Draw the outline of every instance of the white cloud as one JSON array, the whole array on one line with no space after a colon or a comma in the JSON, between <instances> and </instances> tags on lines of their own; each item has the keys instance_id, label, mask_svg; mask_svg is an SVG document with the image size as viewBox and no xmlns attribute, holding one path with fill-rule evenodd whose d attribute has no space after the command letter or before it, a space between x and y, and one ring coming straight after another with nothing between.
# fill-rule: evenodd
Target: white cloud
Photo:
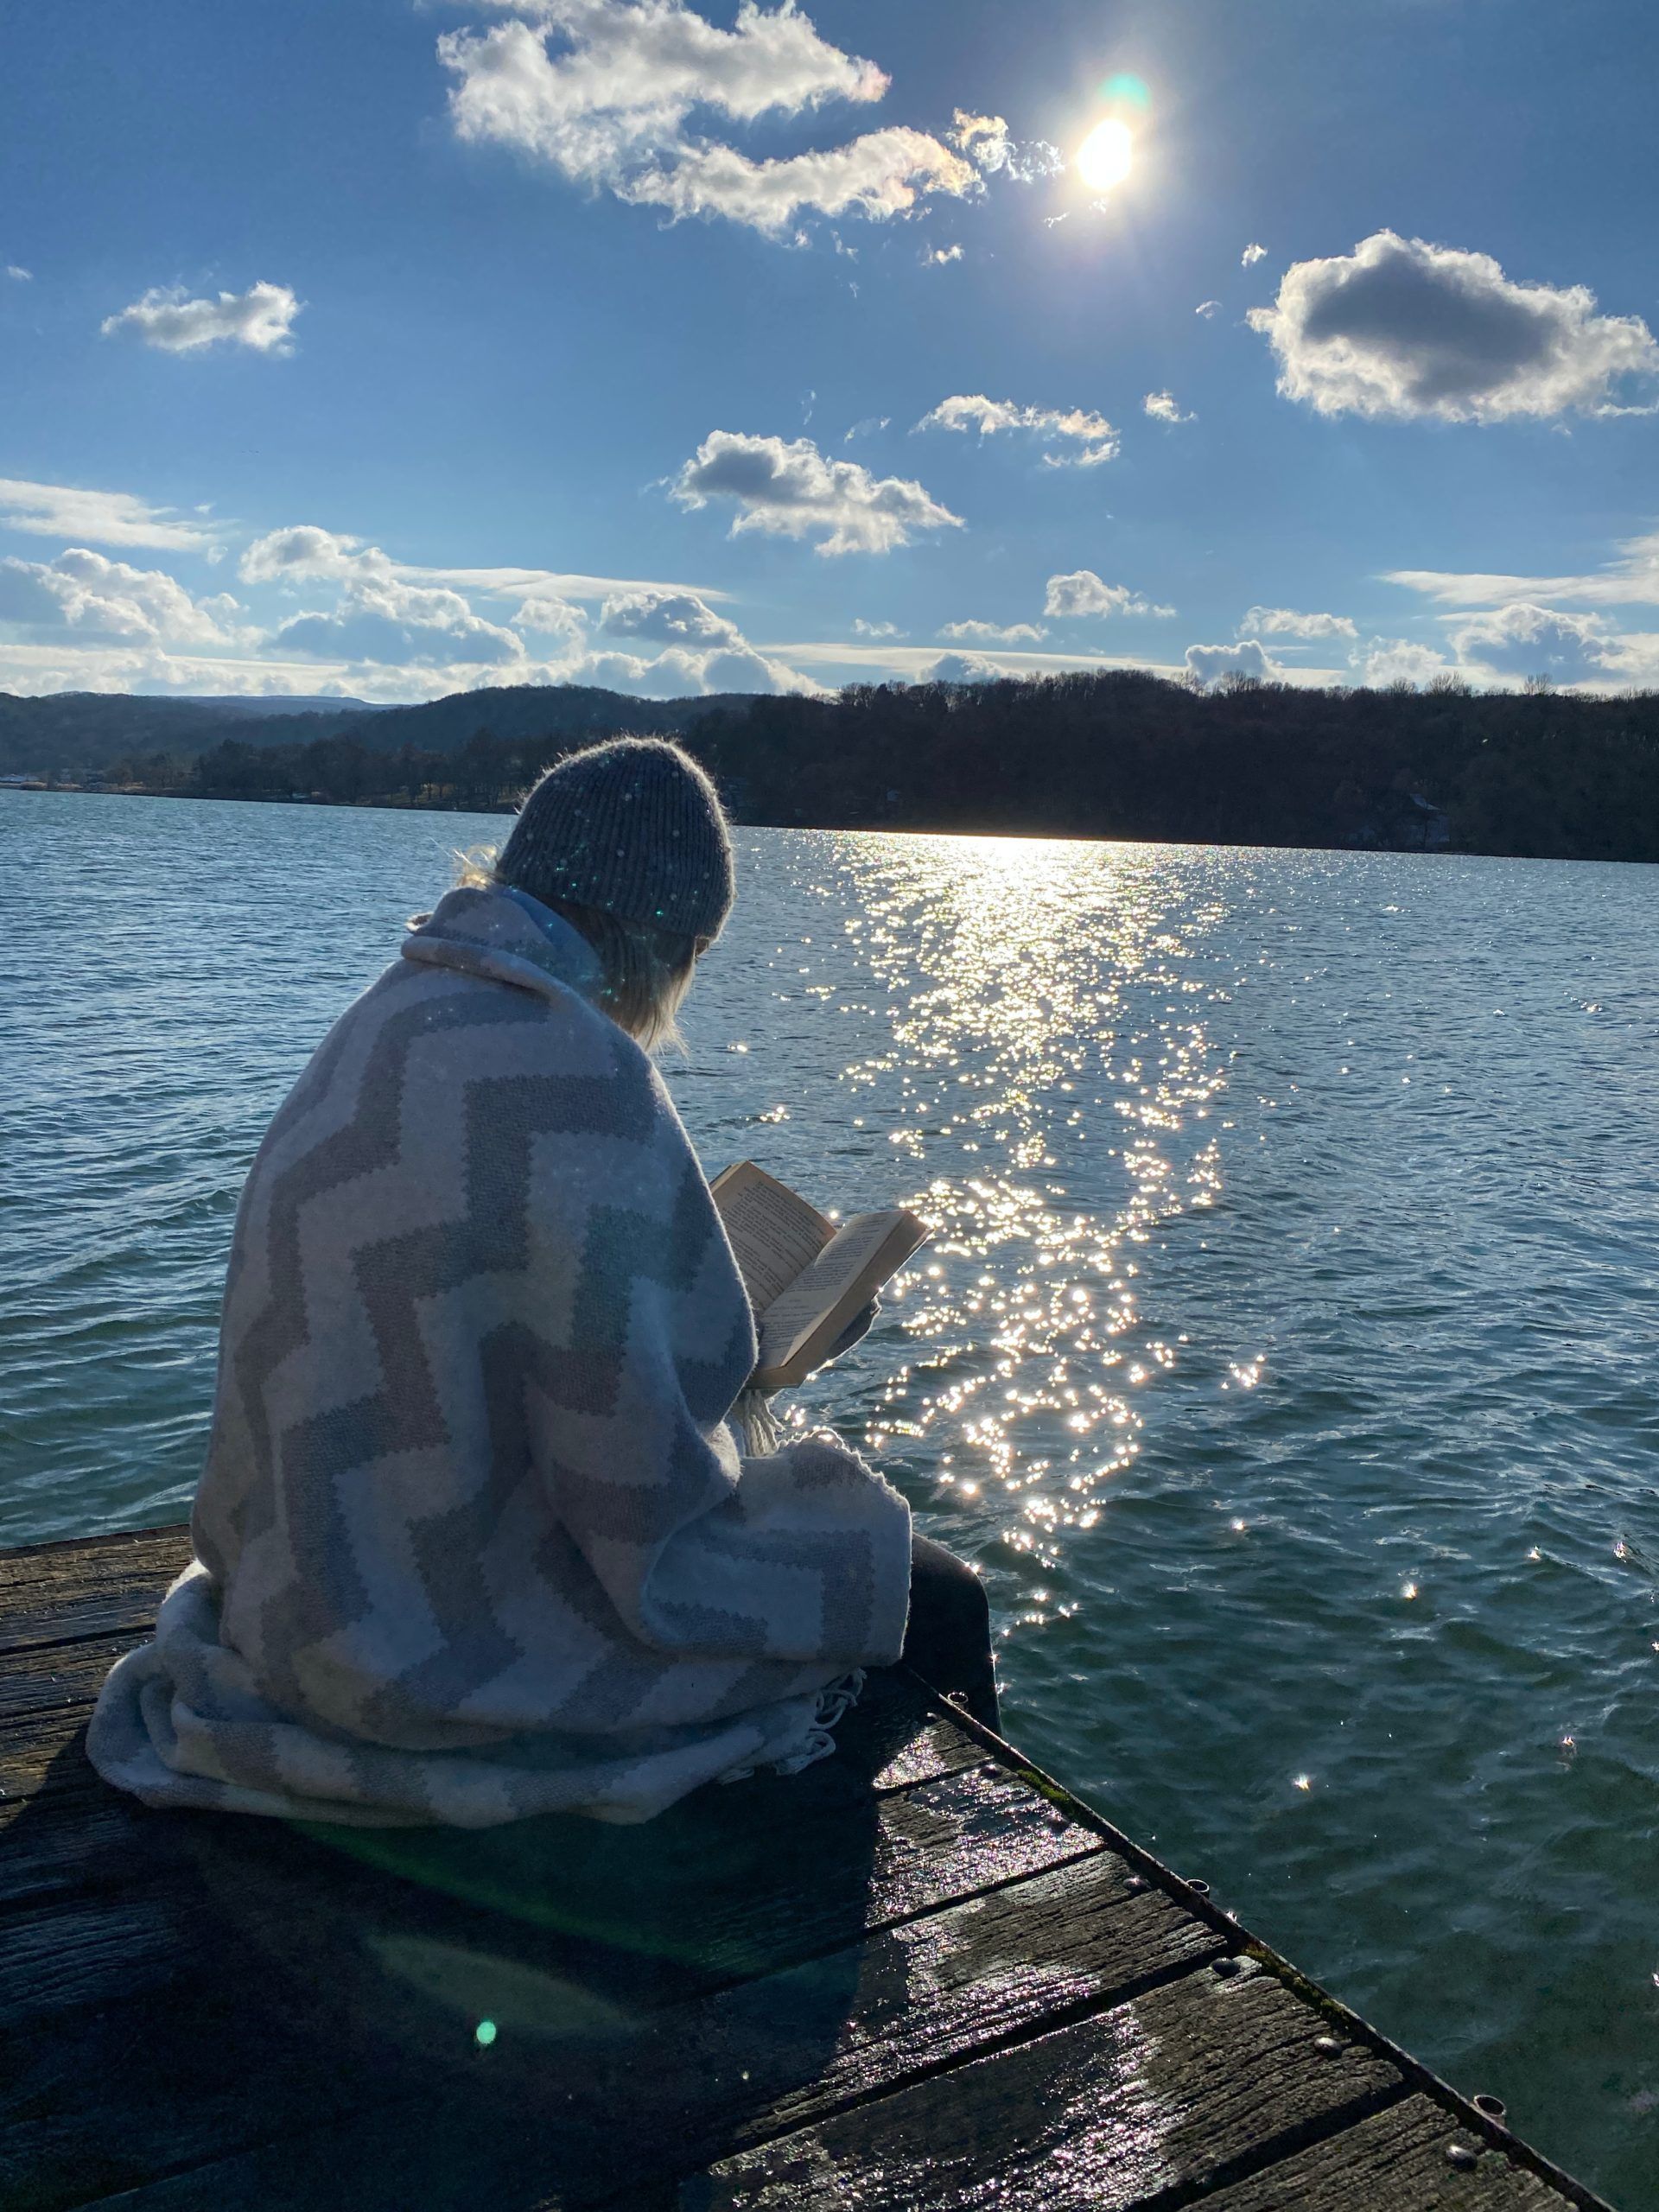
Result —
<instances>
[{"instance_id":1,"label":"white cloud","mask_svg":"<svg viewBox=\"0 0 1659 2212\"><path fill-rule=\"evenodd\" d=\"M301 525L276 531L257 538L245 550L238 564L239 575L245 582L293 582L313 580L341 581L359 579L391 580L394 566L378 548L363 546L355 537L332 532L317 526Z\"/></svg>"},{"instance_id":2,"label":"white cloud","mask_svg":"<svg viewBox=\"0 0 1659 2212\"><path fill-rule=\"evenodd\" d=\"M785 663L740 640L738 645L699 652L676 645L651 658L617 652L600 652L560 665L555 673L558 681L596 684L658 698L721 693L822 695L824 688Z\"/></svg>"},{"instance_id":3,"label":"white cloud","mask_svg":"<svg viewBox=\"0 0 1659 2212\"><path fill-rule=\"evenodd\" d=\"M1053 618L1071 618L1125 614L1163 618L1173 617L1177 611L1172 607L1151 603L1143 595L1121 585L1107 585L1096 573L1085 569L1051 576L1046 582L1044 613Z\"/></svg>"},{"instance_id":4,"label":"white cloud","mask_svg":"<svg viewBox=\"0 0 1659 2212\"><path fill-rule=\"evenodd\" d=\"M888 427L891 420L889 416L867 416L854 423L843 435L842 442L849 442L861 435L873 435Z\"/></svg>"},{"instance_id":5,"label":"white cloud","mask_svg":"<svg viewBox=\"0 0 1659 2212\"><path fill-rule=\"evenodd\" d=\"M1518 416L1550 416L1571 410L1615 412L1624 378L1659 377L1659 344L1641 318L1600 316L1588 289L1511 282L1491 256L1401 238L1386 229L1365 239L1347 257L1297 263L1287 272L1273 307L1251 311L1250 326L1268 337L1280 364L1279 391L1322 413L1485 423Z\"/></svg>"},{"instance_id":6,"label":"white cloud","mask_svg":"<svg viewBox=\"0 0 1659 2212\"><path fill-rule=\"evenodd\" d=\"M586 621L581 611L559 592L538 587L524 594L512 616L512 627L540 636L556 638L572 646L582 643L586 638Z\"/></svg>"},{"instance_id":7,"label":"white cloud","mask_svg":"<svg viewBox=\"0 0 1659 2212\"><path fill-rule=\"evenodd\" d=\"M785 234L802 212L837 217L856 212L878 221L907 213L925 193L943 192L960 196L977 182L977 173L925 132L897 125L828 150L757 162L721 143L685 148L670 164L646 168L614 189L627 200L666 207L675 217L721 215L775 236Z\"/></svg>"},{"instance_id":8,"label":"white cloud","mask_svg":"<svg viewBox=\"0 0 1659 2212\"><path fill-rule=\"evenodd\" d=\"M952 640L1012 645L1039 643L1048 633L1045 626L1026 623L1001 626L987 621L970 619L944 625L939 634Z\"/></svg>"},{"instance_id":9,"label":"white cloud","mask_svg":"<svg viewBox=\"0 0 1659 2212\"><path fill-rule=\"evenodd\" d=\"M1143 401L1143 410L1148 416L1172 425L1188 423L1197 419L1194 414L1182 410L1171 391L1166 390L1147 394Z\"/></svg>"},{"instance_id":10,"label":"white cloud","mask_svg":"<svg viewBox=\"0 0 1659 2212\"><path fill-rule=\"evenodd\" d=\"M1197 315L1207 320L1212 318L1219 310L1221 302L1212 299L1198 303L1194 311Z\"/></svg>"},{"instance_id":11,"label":"white cloud","mask_svg":"<svg viewBox=\"0 0 1659 2212\"><path fill-rule=\"evenodd\" d=\"M702 599L695 594L638 591L613 595L605 601L601 610L601 623L613 634L634 636L667 645L742 646L745 642L736 625L709 607Z\"/></svg>"},{"instance_id":12,"label":"white cloud","mask_svg":"<svg viewBox=\"0 0 1659 2212\"><path fill-rule=\"evenodd\" d=\"M920 257L923 266L942 266L962 261L964 251L959 242L948 246L925 251Z\"/></svg>"},{"instance_id":13,"label":"white cloud","mask_svg":"<svg viewBox=\"0 0 1659 2212\"><path fill-rule=\"evenodd\" d=\"M682 467L671 486L671 496L686 507L698 510L714 499L729 499L736 507L731 534L753 531L798 538L813 537L817 552L831 556L856 551L885 552L910 543L917 531L960 526L960 520L914 480L892 477L879 480L860 464L826 459L812 442L715 431Z\"/></svg>"},{"instance_id":14,"label":"white cloud","mask_svg":"<svg viewBox=\"0 0 1659 2212\"><path fill-rule=\"evenodd\" d=\"M1460 661L1472 663L1499 676L1546 675L1559 683L1607 683L1625 674L1618 640L1597 616L1568 613L1517 602L1465 621L1450 632L1450 640Z\"/></svg>"},{"instance_id":15,"label":"white cloud","mask_svg":"<svg viewBox=\"0 0 1659 2212\"><path fill-rule=\"evenodd\" d=\"M1337 637L1355 638L1357 634L1352 620L1327 613L1303 613L1290 609L1256 606L1250 607L1239 626L1240 637L1272 635L1310 639Z\"/></svg>"},{"instance_id":16,"label":"white cloud","mask_svg":"<svg viewBox=\"0 0 1659 2212\"><path fill-rule=\"evenodd\" d=\"M479 619L458 594L438 590L423 592L409 586L350 586L341 604L332 611L303 613L280 624L274 636L274 644L290 653L391 665L496 666L524 658L523 641L512 632Z\"/></svg>"},{"instance_id":17,"label":"white cloud","mask_svg":"<svg viewBox=\"0 0 1659 2212\"><path fill-rule=\"evenodd\" d=\"M833 47L790 0L770 10L741 0L731 30L717 27L676 0L539 0L519 11L536 19L446 34L438 40L439 60L451 73L450 118L461 138L509 145L545 162L569 181L607 188L625 201L666 207L673 216L721 215L779 236L804 212L836 215L857 210L878 220L908 210L923 194L963 194L980 187L985 134L976 129L959 152L928 133L899 125L833 148L756 162L721 140L691 135L685 126L698 110L747 124L768 113L794 118L833 100L867 104L882 97L889 81L877 66Z\"/></svg>"},{"instance_id":18,"label":"white cloud","mask_svg":"<svg viewBox=\"0 0 1659 2212\"><path fill-rule=\"evenodd\" d=\"M995 660L978 654L949 653L939 657L920 672L920 681L949 683L969 683L994 680L1010 672Z\"/></svg>"},{"instance_id":19,"label":"white cloud","mask_svg":"<svg viewBox=\"0 0 1659 2212\"><path fill-rule=\"evenodd\" d=\"M212 531L201 523L177 518L172 509L155 507L132 495L0 478L0 525L30 534L63 538L90 539L97 543L188 551L207 551L214 543Z\"/></svg>"},{"instance_id":20,"label":"white cloud","mask_svg":"<svg viewBox=\"0 0 1659 2212\"><path fill-rule=\"evenodd\" d=\"M1274 680L1282 673L1257 640L1248 640L1232 645L1191 645L1185 651L1185 663L1188 671L1204 683L1211 683L1230 674Z\"/></svg>"},{"instance_id":21,"label":"white cloud","mask_svg":"<svg viewBox=\"0 0 1659 2212\"><path fill-rule=\"evenodd\" d=\"M1247 268L1267 257L1268 249L1258 242L1253 241L1246 245L1241 255L1241 264Z\"/></svg>"},{"instance_id":22,"label":"white cloud","mask_svg":"<svg viewBox=\"0 0 1659 2212\"><path fill-rule=\"evenodd\" d=\"M133 334L148 346L173 353L193 351L220 342L235 343L261 353L285 353L289 351L292 324L302 306L294 291L284 286L258 282L244 294L219 293L217 298L188 298L181 289L148 290L137 302L105 319L100 327L103 335Z\"/></svg>"},{"instance_id":23,"label":"white cloud","mask_svg":"<svg viewBox=\"0 0 1659 2212\"><path fill-rule=\"evenodd\" d=\"M33 281L33 272L28 269L18 264L10 264L5 265L4 274L8 279L25 283Z\"/></svg>"},{"instance_id":24,"label":"white cloud","mask_svg":"<svg viewBox=\"0 0 1659 2212\"><path fill-rule=\"evenodd\" d=\"M1033 181L1058 174L1065 165L1060 149L1041 139L1021 143L1012 140L1005 120L1001 117L972 114L958 109L954 113L953 127L945 136L985 174L1005 174L1019 182Z\"/></svg>"},{"instance_id":25,"label":"white cloud","mask_svg":"<svg viewBox=\"0 0 1659 2212\"><path fill-rule=\"evenodd\" d=\"M167 572L137 569L85 548L70 548L48 563L36 563L10 558L0 560L0 620L48 626L66 626L106 637L207 646L234 645L244 633L237 622L243 611L233 598L223 594L197 601Z\"/></svg>"},{"instance_id":26,"label":"white cloud","mask_svg":"<svg viewBox=\"0 0 1659 2212\"><path fill-rule=\"evenodd\" d=\"M899 638L905 634L896 625L887 621L872 623L862 618L855 618L851 626L855 635L870 639Z\"/></svg>"},{"instance_id":27,"label":"white cloud","mask_svg":"<svg viewBox=\"0 0 1659 2212\"><path fill-rule=\"evenodd\" d=\"M991 399L984 395L957 394L945 398L914 426L918 432L936 428L962 433L973 429L984 437L1014 429L1029 432L1046 443L1058 442L1075 447L1076 451L1044 454L1049 465L1090 467L1115 459L1120 448L1116 429L1100 414L1083 410L1047 409Z\"/></svg>"},{"instance_id":28,"label":"white cloud","mask_svg":"<svg viewBox=\"0 0 1659 2212\"><path fill-rule=\"evenodd\" d=\"M379 547L309 524L275 531L254 541L244 552L238 569L244 582L297 587L310 583L333 584L339 594L334 608L306 611L281 624L274 640L289 653L394 666L448 665L467 669L500 665L524 658L524 642L513 631L476 616L465 596L449 586L410 583Z\"/></svg>"},{"instance_id":29,"label":"white cloud","mask_svg":"<svg viewBox=\"0 0 1659 2212\"><path fill-rule=\"evenodd\" d=\"M1543 577L1499 574L1404 570L1389 572L1384 580L1416 591L1449 605L1478 606L1522 600L1535 604L1549 601L1573 600L1605 604L1659 604L1659 532L1624 542L1618 558L1601 569L1587 573Z\"/></svg>"},{"instance_id":30,"label":"white cloud","mask_svg":"<svg viewBox=\"0 0 1659 2212\"><path fill-rule=\"evenodd\" d=\"M1373 638L1363 652L1354 656L1363 685L1377 690L1389 683L1404 682L1414 684L1431 681L1435 676L1454 672L1452 663L1433 649L1408 639Z\"/></svg>"}]
</instances>

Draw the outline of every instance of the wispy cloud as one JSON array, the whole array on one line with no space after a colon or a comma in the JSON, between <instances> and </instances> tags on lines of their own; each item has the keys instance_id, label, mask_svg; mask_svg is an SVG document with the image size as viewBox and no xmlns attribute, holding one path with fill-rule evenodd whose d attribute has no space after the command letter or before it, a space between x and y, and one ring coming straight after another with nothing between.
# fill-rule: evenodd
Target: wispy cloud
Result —
<instances>
[{"instance_id":1,"label":"wispy cloud","mask_svg":"<svg viewBox=\"0 0 1659 2212\"><path fill-rule=\"evenodd\" d=\"M0 526L35 535L99 543L200 552L208 550L215 543L214 532L206 524L178 517L173 509L154 506L130 494L0 478Z\"/></svg>"},{"instance_id":2,"label":"wispy cloud","mask_svg":"<svg viewBox=\"0 0 1659 2212\"><path fill-rule=\"evenodd\" d=\"M1115 459L1120 448L1115 426L1096 412L1079 409L1060 410L991 399L983 394L949 396L915 424L917 432L937 429L962 433L975 430L983 438L1014 431L1027 433L1046 445L1060 449L1044 453L1043 459L1050 466L1091 467Z\"/></svg>"},{"instance_id":3,"label":"wispy cloud","mask_svg":"<svg viewBox=\"0 0 1659 2212\"><path fill-rule=\"evenodd\" d=\"M1246 245L1241 255L1241 264L1248 268L1267 257L1268 249L1262 244L1253 241Z\"/></svg>"},{"instance_id":4,"label":"wispy cloud","mask_svg":"<svg viewBox=\"0 0 1659 2212\"><path fill-rule=\"evenodd\" d=\"M1328 613L1300 611L1258 606L1250 607L1239 626L1239 635L1243 638L1268 635L1291 637L1307 639L1334 637L1355 638L1357 632L1352 620Z\"/></svg>"},{"instance_id":5,"label":"wispy cloud","mask_svg":"<svg viewBox=\"0 0 1659 2212\"><path fill-rule=\"evenodd\" d=\"M835 101L868 105L885 95L889 80L877 65L833 46L791 0L771 10L741 0L730 30L712 23L677 0L516 0L514 19L485 30L444 33L436 50L451 79L449 116L461 138L509 146L541 161L569 181L604 188L625 201L664 208L673 216L720 216L785 238L803 214L896 216L932 193L960 196L978 189L990 168L1008 165L1007 128L999 118L960 116L947 137L897 124L830 148L755 160L725 141L691 130L694 113L747 125L764 116L797 118Z\"/></svg>"},{"instance_id":6,"label":"wispy cloud","mask_svg":"<svg viewBox=\"0 0 1659 2212\"><path fill-rule=\"evenodd\" d=\"M238 345L259 353L283 354L289 351L292 324L302 304L289 287L258 282L241 295L221 291L215 298L190 298L181 289L151 289L136 302L105 319L100 327L103 335L133 335L149 346L172 353L192 352L219 344Z\"/></svg>"},{"instance_id":7,"label":"wispy cloud","mask_svg":"<svg viewBox=\"0 0 1659 2212\"><path fill-rule=\"evenodd\" d=\"M1171 391L1166 390L1147 394L1143 401L1143 411L1148 416L1171 426L1189 423L1196 419L1195 414L1182 410Z\"/></svg>"},{"instance_id":8,"label":"wispy cloud","mask_svg":"<svg viewBox=\"0 0 1659 2212\"><path fill-rule=\"evenodd\" d=\"M1563 600L1605 605L1625 604L1659 605L1659 532L1624 541L1616 559L1601 569L1586 573L1541 576L1498 573L1402 569L1387 573L1384 580L1451 606L1486 607L1514 601L1541 603Z\"/></svg>"}]
</instances>

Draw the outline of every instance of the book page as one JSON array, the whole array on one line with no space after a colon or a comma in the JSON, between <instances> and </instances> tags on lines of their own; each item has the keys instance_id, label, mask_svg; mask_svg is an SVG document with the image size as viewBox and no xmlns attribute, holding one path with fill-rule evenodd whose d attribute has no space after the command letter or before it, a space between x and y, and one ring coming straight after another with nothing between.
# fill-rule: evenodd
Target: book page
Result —
<instances>
[{"instance_id":1,"label":"book page","mask_svg":"<svg viewBox=\"0 0 1659 2212\"><path fill-rule=\"evenodd\" d=\"M724 1170L710 1185L756 1317L765 1313L835 1237L835 1227L803 1198L749 1160Z\"/></svg>"},{"instance_id":2,"label":"book page","mask_svg":"<svg viewBox=\"0 0 1659 2212\"><path fill-rule=\"evenodd\" d=\"M928 1233L925 1224L902 1209L856 1217L840 1230L792 1284L769 1305L760 1332L760 1370L773 1370L786 1367L805 1341L834 1313L839 1320L836 1334L921 1244ZM861 1293L855 1304L847 1295L856 1287ZM848 1310L837 1312L844 1300Z\"/></svg>"}]
</instances>

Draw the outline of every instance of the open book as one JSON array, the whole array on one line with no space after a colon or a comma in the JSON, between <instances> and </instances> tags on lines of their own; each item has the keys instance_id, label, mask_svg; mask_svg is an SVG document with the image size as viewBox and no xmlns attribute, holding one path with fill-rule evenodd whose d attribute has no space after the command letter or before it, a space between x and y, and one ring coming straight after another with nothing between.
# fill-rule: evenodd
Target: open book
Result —
<instances>
[{"instance_id":1,"label":"open book","mask_svg":"<svg viewBox=\"0 0 1659 2212\"><path fill-rule=\"evenodd\" d=\"M823 1361L836 1340L884 1285L926 1241L931 1230L918 1217L902 1209L859 1215L837 1226L798 1194L749 1160L726 1168L710 1185L756 1317L760 1357L749 1387L769 1391L797 1385Z\"/></svg>"}]
</instances>

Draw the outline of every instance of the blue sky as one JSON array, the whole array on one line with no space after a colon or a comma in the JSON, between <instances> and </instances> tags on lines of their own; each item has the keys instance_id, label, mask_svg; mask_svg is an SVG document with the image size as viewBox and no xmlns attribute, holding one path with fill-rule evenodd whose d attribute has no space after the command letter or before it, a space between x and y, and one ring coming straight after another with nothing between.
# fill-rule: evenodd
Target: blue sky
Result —
<instances>
[{"instance_id":1,"label":"blue sky","mask_svg":"<svg viewBox=\"0 0 1659 2212\"><path fill-rule=\"evenodd\" d=\"M1460 671L1478 683L1659 684L1659 283L1654 251L1659 19L1637 0L1380 0L1336 9L1325 0L916 0L694 10L669 0L284 0L261 10L203 0L72 0L8 18L0 77L0 688L328 693L402 700L493 682L581 680L650 695L1102 664L1357 683ZM1128 174L1103 189L1084 182L1077 149L1106 121L1131 134Z\"/></svg>"}]
</instances>

